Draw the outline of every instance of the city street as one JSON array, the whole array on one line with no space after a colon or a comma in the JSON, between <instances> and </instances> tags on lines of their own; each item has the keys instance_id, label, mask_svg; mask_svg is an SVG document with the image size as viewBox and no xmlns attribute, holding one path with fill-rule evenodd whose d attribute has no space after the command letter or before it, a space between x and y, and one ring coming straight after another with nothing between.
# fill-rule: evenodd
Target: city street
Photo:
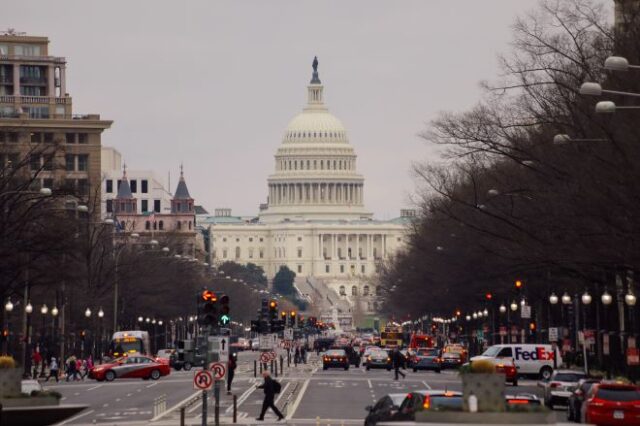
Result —
<instances>
[{"instance_id":1,"label":"city street","mask_svg":"<svg viewBox=\"0 0 640 426\"><path fill-rule=\"evenodd\" d=\"M401 393L422 389L445 389L457 391L461 390L461 382L456 371L450 370L440 373L406 370L406 379L393 380L393 371L379 370L366 371L362 368L351 368L347 371L335 369L323 371L316 357L313 353L308 364L286 367L284 377L277 378L282 384L282 390L275 403L285 415L288 424L319 422L327 425L334 421L344 421L348 423L361 423L366 415L365 407L373 404L384 395L390 393ZM193 372L173 371L171 375L156 382L137 380L117 380L111 383L90 381L70 383L48 384L48 388L57 390L63 394L63 403L82 403L90 405L89 409L63 424L125 424L129 422L147 422L154 418L153 405L155 397L167 396L167 412L155 420L160 424L177 424L180 412L171 408L198 395L192 386ZM257 356L257 352L240 352L238 372L233 383L233 393L237 396L238 423L255 423L261 407L263 395L261 390L255 387L262 382L260 378L253 378L253 361ZM220 417L230 424L232 417L232 397L221 391ZM507 393L539 393L535 380L520 380L520 386L514 388L507 386ZM203 408L199 401L186 408L186 416L189 422L198 422ZM210 396L208 408L209 422L213 421L214 405ZM269 411L266 416L266 423L276 421L275 415ZM564 419L564 411L558 411L558 420Z\"/></svg>"}]
</instances>

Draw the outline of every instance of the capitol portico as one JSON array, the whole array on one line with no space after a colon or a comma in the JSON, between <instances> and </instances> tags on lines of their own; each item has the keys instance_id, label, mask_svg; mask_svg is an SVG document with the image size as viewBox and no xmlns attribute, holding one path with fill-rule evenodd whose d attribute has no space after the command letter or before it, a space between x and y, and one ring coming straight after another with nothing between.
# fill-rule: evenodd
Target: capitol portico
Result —
<instances>
[{"instance_id":1,"label":"capitol portico","mask_svg":"<svg viewBox=\"0 0 640 426\"><path fill-rule=\"evenodd\" d=\"M303 111L294 117L285 130L282 142L275 155L275 172L268 177L268 195L257 216L232 216L230 209L216 209L215 214L198 216L198 226L209 231L212 261L217 264L227 261L242 263L253 263L263 268L270 279L284 264L297 274L298 280L320 282L333 290L338 297L353 304L356 297L366 311L372 309L371 299L376 293L375 287L366 278L374 274L382 261L402 246L407 222L412 219L414 212L406 209L397 219L386 221L375 220L364 206L364 177L357 172L355 152L348 139L346 129L336 117L330 113L324 102L324 88L319 77L316 60L314 58L312 79L307 88L307 104Z\"/></svg>"}]
</instances>

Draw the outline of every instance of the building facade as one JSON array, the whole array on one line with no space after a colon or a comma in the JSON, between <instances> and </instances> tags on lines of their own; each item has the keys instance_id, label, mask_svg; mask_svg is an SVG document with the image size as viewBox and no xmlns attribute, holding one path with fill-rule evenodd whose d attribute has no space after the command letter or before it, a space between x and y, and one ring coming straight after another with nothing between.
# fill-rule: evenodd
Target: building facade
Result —
<instances>
[{"instance_id":1,"label":"building facade","mask_svg":"<svg viewBox=\"0 0 640 426\"><path fill-rule=\"evenodd\" d=\"M78 115L73 112L72 99L66 91L66 58L49 56L49 38L22 35L13 31L8 31L0 34L0 168L12 164L20 164L27 158L29 171L39 171L40 186L55 190L63 188L81 197L83 202L96 206L100 201L101 133L111 126L112 122L103 120L96 114Z\"/></svg>"},{"instance_id":2,"label":"building facade","mask_svg":"<svg viewBox=\"0 0 640 426\"><path fill-rule=\"evenodd\" d=\"M141 213L171 213L172 194L164 186L156 173L150 170L138 170L127 168L128 181L131 192L137 201L137 211ZM103 147L101 156L102 190L101 210L104 218L109 217L114 211L113 204L121 181L123 166L122 155L113 147Z\"/></svg>"},{"instance_id":3,"label":"building facade","mask_svg":"<svg viewBox=\"0 0 640 426\"><path fill-rule=\"evenodd\" d=\"M364 177L357 172L357 157L342 123L330 113L324 102L324 88L319 78L315 59L311 82L307 87L308 102L303 111L292 119L284 133L282 142L275 155L275 171L267 178L268 192L267 203L261 205L259 214L254 217L232 217L230 209L216 209L215 214L198 216L198 223L210 236L210 255L213 262L219 264L224 262L253 263L263 268L269 278L273 277L282 265L286 265L302 279L320 280L336 294L352 302L363 300L364 310L371 311L374 307L371 302L377 292L371 279L381 263L404 244L406 225L413 217L413 210L407 210L397 219L387 221L375 220L364 207Z\"/></svg>"}]
</instances>

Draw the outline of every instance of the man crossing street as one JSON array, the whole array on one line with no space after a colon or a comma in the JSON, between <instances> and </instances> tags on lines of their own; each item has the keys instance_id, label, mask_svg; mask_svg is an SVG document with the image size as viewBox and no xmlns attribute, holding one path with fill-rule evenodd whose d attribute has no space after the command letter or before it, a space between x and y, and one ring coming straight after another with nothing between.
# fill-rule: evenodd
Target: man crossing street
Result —
<instances>
[{"instance_id":1,"label":"man crossing street","mask_svg":"<svg viewBox=\"0 0 640 426\"><path fill-rule=\"evenodd\" d=\"M264 416L268 408L271 408L278 417L278 421L282 420L284 417L275 405L274 401L275 399L275 395L279 392L280 388L280 384L271 378L269 371L264 371L262 375L263 375L264 381L262 385L258 386L259 389L263 389L265 395L260 415L256 420L260 421L264 421Z\"/></svg>"}]
</instances>

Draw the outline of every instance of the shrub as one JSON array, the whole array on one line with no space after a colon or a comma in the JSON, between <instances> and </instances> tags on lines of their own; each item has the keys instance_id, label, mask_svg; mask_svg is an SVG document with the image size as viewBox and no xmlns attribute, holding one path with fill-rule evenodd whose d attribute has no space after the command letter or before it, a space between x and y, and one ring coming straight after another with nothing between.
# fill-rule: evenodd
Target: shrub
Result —
<instances>
[{"instance_id":1,"label":"shrub","mask_svg":"<svg viewBox=\"0 0 640 426\"><path fill-rule=\"evenodd\" d=\"M14 359L10 356L0 356L0 369L7 369L16 368L16 363Z\"/></svg>"},{"instance_id":2,"label":"shrub","mask_svg":"<svg viewBox=\"0 0 640 426\"><path fill-rule=\"evenodd\" d=\"M471 373L483 373L488 374L495 373L495 366L492 361L486 360L479 360L471 363Z\"/></svg>"}]
</instances>

